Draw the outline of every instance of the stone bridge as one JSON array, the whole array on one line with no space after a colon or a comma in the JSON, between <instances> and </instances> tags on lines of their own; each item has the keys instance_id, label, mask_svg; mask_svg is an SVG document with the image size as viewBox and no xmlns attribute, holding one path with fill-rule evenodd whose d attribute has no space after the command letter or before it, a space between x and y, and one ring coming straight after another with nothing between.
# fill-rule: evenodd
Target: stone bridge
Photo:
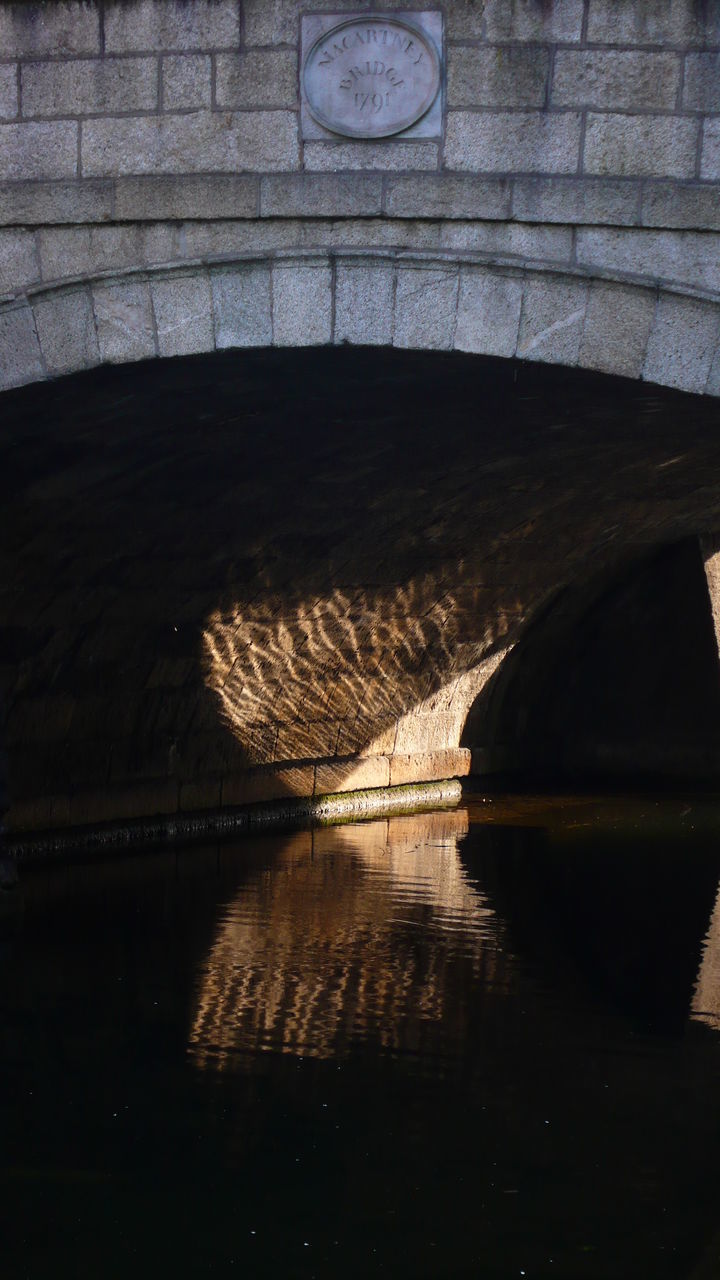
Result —
<instances>
[{"instance_id":1,"label":"stone bridge","mask_svg":"<svg viewBox=\"0 0 720 1280\"><path fill-rule=\"evenodd\" d=\"M399 133L379 138L341 137L309 115L300 71L309 35L373 8L344 0L150 0L47 3L0 3L0 384L3 511L0 650L9 829L17 833L231 808L266 800L412 782L518 765L716 775L720 753L715 643L702 563L714 591L720 507L718 407L720 384L720 1L706 0L447 0L427 10L396 2L395 17L431 31L441 65L433 109Z\"/></svg>"}]
</instances>

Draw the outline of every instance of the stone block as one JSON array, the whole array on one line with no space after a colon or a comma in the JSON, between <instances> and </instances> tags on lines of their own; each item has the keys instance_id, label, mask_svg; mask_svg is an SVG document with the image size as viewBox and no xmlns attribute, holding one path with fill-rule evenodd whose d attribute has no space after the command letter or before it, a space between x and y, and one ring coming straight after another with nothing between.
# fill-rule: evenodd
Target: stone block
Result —
<instances>
[{"instance_id":1,"label":"stone block","mask_svg":"<svg viewBox=\"0 0 720 1280\"><path fill-rule=\"evenodd\" d=\"M78 123L74 121L58 121L54 122L28 122L0 125L0 180L60 179L75 176L77 172Z\"/></svg>"},{"instance_id":2,"label":"stone block","mask_svg":"<svg viewBox=\"0 0 720 1280\"><path fill-rule=\"evenodd\" d=\"M716 180L720 179L720 118L712 118L705 120L701 158L700 176L704 179Z\"/></svg>"},{"instance_id":3,"label":"stone block","mask_svg":"<svg viewBox=\"0 0 720 1280\"><path fill-rule=\"evenodd\" d=\"M299 168L299 148L295 113L258 111L236 113L206 112L160 117L133 117L89 120L83 124L82 165L85 176L115 176L146 173L163 174L212 171L227 172L290 170ZM64 124L51 126L35 124L1 127L32 129L70 127Z\"/></svg>"},{"instance_id":4,"label":"stone block","mask_svg":"<svg viewBox=\"0 0 720 1280\"><path fill-rule=\"evenodd\" d=\"M390 779L389 759L384 756L371 756L320 763L316 764L314 794L321 795L352 791L388 787Z\"/></svg>"},{"instance_id":5,"label":"stone block","mask_svg":"<svg viewBox=\"0 0 720 1280\"><path fill-rule=\"evenodd\" d=\"M0 295L7 295L20 292L40 277L33 233L21 230L0 230Z\"/></svg>"},{"instance_id":6,"label":"stone block","mask_svg":"<svg viewBox=\"0 0 720 1280\"><path fill-rule=\"evenodd\" d=\"M339 263L337 269L335 299L335 341L363 345L392 345L394 272L391 264L360 261L355 263Z\"/></svg>"},{"instance_id":7,"label":"stone block","mask_svg":"<svg viewBox=\"0 0 720 1280\"><path fill-rule=\"evenodd\" d=\"M206 258L208 261L242 257L248 254L266 254L279 249L285 250L301 246L300 224L283 220L250 220L238 222L231 221L186 223L183 227L183 247L185 256Z\"/></svg>"},{"instance_id":8,"label":"stone block","mask_svg":"<svg viewBox=\"0 0 720 1280\"><path fill-rule=\"evenodd\" d=\"M590 0L587 37L589 41L610 44L676 44L714 42L720 35L720 12L714 4L701 4L696 0L603 0Z\"/></svg>"},{"instance_id":9,"label":"stone block","mask_svg":"<svg viewBox=\"0 0 720 1280\"><path fill-rule=\"evenodd\" d=\"M158 82L157 59L137 58L83 60L23 63L21 70L21 95L23 115L27 117L49 116L108 115L117 112L148 111L156 109L158 100Z\"/></svg>"},{"instance_id":10,"label":"stone block","mask_svg":"<svg viewBox=\"0 0 720 1280\"><path fill-rule=\"evenodd\" d=\"M184 355L213 350L214 340L210 286L208 278L203 274L189 276L179 273L163 278L153 279L151 287L157 334L159 355L164 356Z\"/></svg>"},{"instance_id":11,"label":"stone block","mask_svg":"<svg viewBox=\"0 0 720 1280\"><path fill-rule=\"evenodd\" d=\"M578 166L581 129L581 115L573 112L552 115L526 112L502 113L487 112L479 114L456 111L448 114L445 150L445 164L450 169L505 173L509 171L557 173L574 173Z\"/></svg>"},{"instance_id":12,"label":"stone block","mask_svg":"<svg viewBox=\"0 0 720 1280\"><path fill-rule=\"evenodd\" d=\"M0 310L0 391L42 379L45 375L38 339L30 306L25 305Z\"/></svg>"},{"instance_id":13,"label":"stone block","mask_svg":"<svg viewBox=\"0 0 720 1280\"><path fill-rule=\"evenodd\" d=\"M457 321L454 344L456 350L506 357L514 356L516 350L523 293L521 281L512 277L494 274L484 269L461 268Z\"/></svg>"},{"instance_id":14,"label":"stone block","mask_svg":"<svg viewBox=\"0 0 720 1280\"><path fill-rule=\"evenodd\" d=\"M144 817L160 817L178 812L179 789L177 780L159 778L146 780L123 786L106 787L96 790L79 791L70 798L70 825L75 826L84 826L107 822L122 822Z\"/></svg>"},{"instance_id":15,"label":"stone block","mask_svg":"<svg viewBox=\"0 0 720 1280\"><path fill-rule=\"evenodd\" d=\"M207 811L212 811L221 807L222 777L211 777L202 779L181 782L179 790L179 808L181 812L187 813Z\"/></svg>"},{"instance_id":16,"label":"stone block","mask_svg":"<svg viewBox=\"0 0 720 1280\"><path fill-rule=\"evenodd\" d=\"M720 335L720 309L714 304L662 293L658 300L642 375L644 380L693 392L704 392Z\"/></svg>"},{"instance_id":17,"label":"stone block","mask_svg":"<svg viewBox=\"0 0 720 1280\"><path fill-rule=\"evenodd\" d=\"M9 63L0 65L0 120L7 120L15 118L18 113L18 72L15 64Z\"/></svg>"},{"instance_id":18,"label":"stone block","mask_svg":"<svg viewBox=\"0 0 720 1280\"><path fill-rule=\"evenodd\" d=\"M258 202L258 180L252 175L219 174L207 175L189 175L145 176L118 178L115 184L115 201L114 218L118 221L152 221L165 219L182 220L255 218L257 214ZM3 194L0 189L0 208Z\"/></svg>"},{"instance_id":19,"label":"stone block","mask_svg":"<svg viewBox=\"0 0 720 1280\"><path fill-rule=\"evenodd\" d=\"M688 54L685 60L683 91L683 105L686 109L720 113L720 53L715 51Z\"/></svg>"},{"instance_id":20,"label":"stone block","mask_svg":"<svg viewBox=\"0 0 720 1280\"><path fill-rule=\"evenodd\" d=\"M461 174L425 174L421 176L409 175L392 176L386 180L385 211L390 217L488 219L505 219L510 215L511 183L506 177L484 178Z\"/></svg>"},{"instance_id":21,"label":"stone block","mask_svg":"<svg viewBox=\"0 0 720 1280\"><path fill-rule=\"evenodd\" d=\"M478 4L467 1L450 5L447 20L449 37L453 39L465 38L495 40L557 40L565 42L579 41L582 33L583 0L554 0L550 3L540 3L536 0L486 0L486 3Z\"/></svg>"},{"instance_id":22,"label":"stone block","mask_svg":"<svg viewBox=\"0 0 720 1280\"><path fill-rule=\"evenodd\" d=\"M609 282L595 281L590 288L583 335L579 355L579 363L584 367L628 377L638 378L641 374L656 305L656 290L628 287Z\"/></svg>"},{"instance_id":23,"label":"stone block","mask_svg":"<svg viewBox=\"0 0 720 1280\"><path fill-rule=\"evenodd\" d=\"M304 143L304 166L306 171L369 170L373 171L412 170L437 170L439 149L437 143L424 141L412 142L394 141L378 143L345 141L341 142L322 142Z\"/></svg>"},{"instance_id":24,"label":"stone block","mask_svg":"<svg viewBox=\"0 0 720 1280\"><path fill-rule=\"evenodd\" d=\"M663 230L615 230L608 228L583 228L577 232L576 246L577 260L583 265L647 276L651 281L675 281L705 289L720 290L720 237L717 233Z\"/></svg>"},{"instance_id":25,"label":"stone block","mask_svg":"<svg viewBox=\"0 0 720 1280\"><path fill-rule=\"evenodd\" d=\"M459 748L399 755L393 755L390 759L390 786L400 785L468 776L470 772L471 758L471 750Z\"/></svg>"},{"instance_id":26,"label":"stone block","mask_svg":"<svg viewBox=\"0 0 720 1280\"><path fill-rule=\"evenodd\" d=\"M122 283L104 284L96 283L93 287L93 305L101 360L105 362L124 362L153 357L156 353L155 334L149 284L142 281L130 280Z\"/></svg>"},{"instance_id":27,"label":"stone block","mask_svg":"<svg viewBox=\"0 0 720 1280\"><path fill-rule=\"evenodd\" d=\"M180 54L178 55L166 55L162 60L162 103L164 111L193 110L208 108L212 105L211 73L212 63L209 54Z\"/></svg>"},{"instance_id":28,"label":"stone block","mask_svg":"<svg viewBox=\"0 0 720 1280\"><path fill-rule=\"evenodd\" d=\"M641 182L620 181L602 178L521 176L514 179L512 197L512 217L520 221L563 223L608 223L614 225L631 225L638 222Z\"/></svg>"},{"instance_id":29,"label":"stone block","mask_svg":"<svg viewBox=\"0 0 720 1280\"><path fill-rule=\"evenodd\" d=\"M677 54L642 51L594 50L558 50L555 56L551 97L553 106L590 107L615 111L624 108L635 110L656 109L674 111L676 104L681 68L681 59Z\"/></svg>"},{"instance_id":30,"label":"stone block","mask_svg":"<svg viewBox=\"0 0 720 1280\"><path fill-rule=\"evenodd\" d=\"M294 766L270 766L242 773L228 775L223 778L222 787L222 806L229 807L286 799L290 797L309 797L313 794L314 772L314 764Z\"/></svg>"},{"instance_id":31,"label":"stone block","mask_svg":"<svg viewBox=\"0 0 720 1280\"><path fill-rule=\"evenodd\" d=\"M249 264L228 270L212 272L211 278L216 342L217 349L233 347L259 347L272 345L272 328L270 270L266 264Z\"/></svg>"},{"instance_id":32,"label":"stone block","mask_svg":"<svg viewBox=\"0 0 720 1280\"><path fill-rule=\"evenodd\" d=\"M140 255L137 228L92 226L42 228L37 232L42 278L48 284L68 277L95 274L102 271L137 266Z\"/></svg>"},{"instance_id":33,"label":"stone block","mask_svg":"<svg viewBox=\"0 0 720 1280\"><path fill-rule=\"evenodd\" d=\"M352 219L332 220L306 219L287 226L294 226L297 243L309 249L316 248L320 243L327 252L332 249L347 250L355 248L365 251L436 249L439 243L439 222L414 219ZM265 227L277 227L280 223L265 221Z\"/></svg>"},{"instance_id":34,"label":"stone block","mask_svg":"<svg viewBox=\"0 0 720 1280\"><path fill-rule=\"evenodd\" d=\"M577 363L587 304L588 286L584 281L548 276L538 276L525 280L517 353L519 358L571 366Z\"/></svg>"},{"instance_id":35,"label":"stone block","mask_svg":"<svg viewBox=\"0 0 720 1280\"><path fill-rule=\"evenodd\" d=\"M583 166L585 173L621 176L649 176L691 178L695 172L698 125L695 120L674 118L665 116L639 116L604 114L588 114L584 147Z\"/></svg>"},{"instance_id":36,"label":"stone block","mask_svg":"<svg viewBox=\"0 0 720 1280\"><path fill-rule=\"evenodd\" d=\"M37 181L18 183L12 182L0 184L0 225L17 224L31 225L61 223L103 222L110 219L112 211L112 184L103 180L78 181L73 179L68 181L47 182Z\"/></svg>"},{"instance_id":37,"label":"stone block","mask_svg":"<svg viewBox=\"0 0 720 1280\"><path fill-rule=\"evenodd\" d=\"M720 343L719 343L714 355L705 389L706 394L717 397L720 396ZM716 623L716 635L718 635L718 628ZM716 567L720 570L720 564ZM720 593L717 598L720 600Z\"/></svg>"},{"instance_id":38,"label":"stone block","mask_svg":"<svg viewBox=\"0 0 720 1280\"><path fill-rule=\"evenodd\" d=\"M382 177L374 174L322 174L267 175L261 179L260 194L260 216L305 217L344 217L377 215L381 213L382 197Z\"/></svg>"},{"instance_id":39,"label":"stone block","mask_svg":"<svg viewBox=\"0 0 720 1280\"><path fill-rule=\"evenodd\" d=\"M117 3L106 6L105 15L105 48L108 53L142 51L229 48L238 48L240 40L239 6L235 0L173 0L136 0L132 5Z\"/></svg>"},{"instance_id":40,"label":"stone block","mask_svg":"<svg viewBox=\"0 0 720 1280\"><path fill-rule=\"evenodd\" d=\"M272 285L273 343L277 346L298 346L321 345L330 343L332 335L332 303L330 266L324 262L313 264L303 263L277 263L273 266Z\"/></svg>"},{"instance_id":41,"label":"stone block","mask_svg":"<svg viewBox=\"0 0 720 1280\"><path fill-rule=\"evenodd\" d=\"M514 257L530 260L554 261L560 263L569 263L572 255L573 236L570 227L529 225L521 223L477 222L468 223L452 222L440 226L440 245L445 248L484 252L499 256Z\"/></svg>"},{"instance_id":42,"label":"stone block","mask_svg":"<svg viewBox=\"0 0 720 1280\"><path fill-rule=\"evenodd\" d=\"M720 230L720 185L698 184L689 185L669 181L645 183L642 204L642 224L648 227Z\"/></svg>"},{"instance_id":43,"label":"stone block","mask_svg":"<svg viewBox=\"0 0 720 1280\"><path fill-rule=\"evenodd\" d=\"M300 11L297 0L244 0L244 37L247 45L297 44L299 40Z\"/></svg>"},{"instance_id":44,"label":"stone block","mask_svg":"<svg viewBox=\"0 0 720 1280\"><path fill-rule=\"evenodd\" d=\"M448 350L452 347L457 305L458 275L457 269L417 268L406 265L398 267L393 343L397 347Z\"/></svg>"},{"instance_id":45,"label":"stone block","mask_svg":"<svg viewBox=\"0 0 720 1280\"><path fill-rule=\"evenodd\" d=\"M550 62L548 52L542 49L513 46L494 48L450 46L448 53L448 82L447 97L450 108L479 106L492 107L542 107L545 102Z\"/></svg>"},{"instance_id":46,"label":"stone block","mask_svg":"<svg viewBox=\"0 0 720 1280\"><path fill-rule=\"evenodd\" d=\"M216 105L221 108L286 108L296 110L298 103L297 70L297 54L292 50L251 50L219 56L216 60Z\"/></svg>"},{"instance_id":47,"label":"stone block","mask_svg":"<svg viewBox=\"0 0 720 1280\"><path fill-rule=\"evenodd\" d=\"M46 295L36 300L33 307L36 328L48 375L59 375L94 366L100 361L93 314L89 294L86 288L78 288L65 292Z\"/></svg>"},{"instance_id":48,"label":"stone block","mask_svg":"<svg viewBox=\"0 0 720 1280\"><path fill-rule=\"evenodd\" d=\"M63 0L63 3L3 3L0 7L0 48L4 57L36 57L46 55L72 57L76 55L99 54L101 50L99 6L86 4L84 0Z\"/></svg>"}]
</instances>

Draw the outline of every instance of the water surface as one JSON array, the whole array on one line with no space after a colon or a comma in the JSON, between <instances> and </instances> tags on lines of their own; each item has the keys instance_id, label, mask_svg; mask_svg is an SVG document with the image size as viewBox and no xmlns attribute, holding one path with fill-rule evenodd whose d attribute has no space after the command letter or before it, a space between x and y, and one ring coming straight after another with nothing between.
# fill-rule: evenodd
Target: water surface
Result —
<instances>
[{"instance_id":1,"label":"water surface","mask_svg":"<svg viewBox=\"0 0 720 1280\"><path fill-rule=\"evenodd\" d=\"M720 973L720 806L712 800L540 800L471 801L459 810L193 848L23 869L20 891L3 894L0 921L1 1071L0 1186L3 1208L3 1276L175 1275L461 1277L708 1277L720 1274Z\"/></svg>"}]
</instances>

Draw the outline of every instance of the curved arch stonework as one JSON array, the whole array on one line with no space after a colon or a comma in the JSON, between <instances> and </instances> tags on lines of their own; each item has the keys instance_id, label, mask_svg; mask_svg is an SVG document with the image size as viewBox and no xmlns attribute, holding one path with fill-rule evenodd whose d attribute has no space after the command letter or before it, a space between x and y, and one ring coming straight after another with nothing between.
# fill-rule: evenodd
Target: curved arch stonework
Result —
<instances>
[{"instance_id":1,"label":"curved arch stonework","mask_svg":"<svg viewBox=\"0 0 720 1280\"><path fill-rule=\"evenodd\" d=\"M0 309L0 385L6 389L108 363L196 354L231 348L315 346L346 344L464 352L585 368L710 395L720 395L720 304L712 294L606 274L600 277L550 264L462 256L350 250L329 255L308 251L144 268L63 281L8 302Z\"/></svg>"}]
</instances>

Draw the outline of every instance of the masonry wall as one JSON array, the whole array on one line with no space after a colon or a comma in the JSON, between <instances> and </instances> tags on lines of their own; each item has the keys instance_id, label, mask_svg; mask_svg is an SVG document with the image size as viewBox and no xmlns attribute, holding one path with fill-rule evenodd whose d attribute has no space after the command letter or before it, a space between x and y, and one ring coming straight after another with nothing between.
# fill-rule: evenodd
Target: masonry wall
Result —
<instances>
[{"instance_id":1,"label":"masonry wall","mask_svg":"<svg viewBox=\"0 0 720 1280\"><path fill-rule=\"evenodd\" d=\"M591 339L597 353L583 362L696 390L715 390L710 371L718 337L715 310L720 289L720 2L710 0L448 0L433 7L443 12L446 68L444 131L438 139L303 141L299 121L298 52L301 6L296 0L139 0L127 3L0 3L0 298L6 301L0 324L0 385L15 385L64 368L43 345L35 313L7 318L26 301L61 285L193 264L210 267L249 258L321 254L327 264L344 255L374 252L546 273L583 286L569 292L557 318L577 317L588 281L604 280L646 291L614 296L610 311L641 332L642 351L627 369L618 366L600 294ZM667 367L643 360L653 324L660 349L682 341L693 350ZM481 315L493 303L479 290L471 349L489 349ZM311 8L340 13L366 8L356 0L328 0ZM71 365L120 358L91 344ZM511 353L543 360L544 346L523 346L516 327ZM573 364L582 343L582 332L562 357ZM275 340L259 325L253 343ZM544 327L544 300L531 331ZM313 327L319 341L329 340L321 322ZM655 318L659 288L668 294Z\"/></svg>"}]
</instances>

